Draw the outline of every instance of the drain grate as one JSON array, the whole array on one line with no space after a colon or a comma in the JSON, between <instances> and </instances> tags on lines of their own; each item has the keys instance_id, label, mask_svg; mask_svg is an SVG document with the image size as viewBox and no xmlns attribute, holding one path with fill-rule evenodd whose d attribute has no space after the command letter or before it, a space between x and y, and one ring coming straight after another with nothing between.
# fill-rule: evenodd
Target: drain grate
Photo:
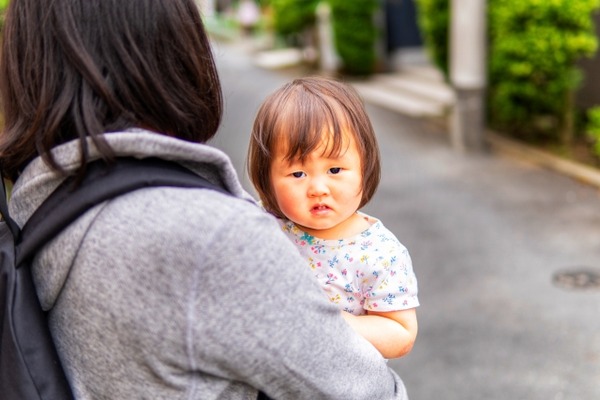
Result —
<instances>
[{"instance_id":1,"label":"drain grate","mask_svg":"<svg viewBox=\"0 0 600 400\"><path fill-rule=\"evenodd\" d=\"M571 290L600 290L600 269L597 269L585 267L578 267L567 270L559 271L553 275L553 284L558 287Z\"/></svg>"}]
</instances>

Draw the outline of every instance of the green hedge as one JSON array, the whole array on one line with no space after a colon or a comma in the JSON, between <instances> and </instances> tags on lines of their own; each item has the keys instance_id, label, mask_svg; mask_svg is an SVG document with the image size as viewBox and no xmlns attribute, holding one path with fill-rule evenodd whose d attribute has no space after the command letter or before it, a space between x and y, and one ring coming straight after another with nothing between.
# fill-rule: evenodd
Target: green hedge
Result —
<instances>
[{"instance_id":1,"label":"green hedge","mask_svg":"<svg viewBox=\"0 0 600 400\"><path fill-rule=\"evenodd\" d=\"M490 117L492 123L515 129L520 133L531 132L540 135L553 134L563 141L567 141L572 135L573 92L581 82L581 73L575 64L580 58L593 55L598 47L591 14L600 7L598 0L555 0L551 1L523 0L494 1L490 13ZM549 126L539 125L539 120L552 122Z\"/></svg>"},{"instance_id":2,"label":"green hedge","mask_svg":"<svg viewBox=\"0 0 600 400\"><path fill-rule=\"evenodd\" d=\"M1 30L4 22L4 15L9 3L9 0L0 0L0 28Z\"/></svg>"},{"instance_id":3,"label":"green hedge","mask_svg":"<svg viewBox=\"0 0 600 400\"><path fill-rule=\"evenodd\" d=\"M418 22L420 26L422 36L429 54L434 64L442 70L447 78L449 70L449 46L448 41L449 35L450 13L449 9L450 5L450 0L416 0Z\"/></svg>"},{"instance_id":4,"label":"green hedge","mask_svg":"<svg viewBox=\"0 0 600 400\"><path fill-rule=\"evenodd\" d=\"M374 14L379 6L379 0L326 0L331 7L335 46L343 65L343 72L350 74L368 74L374 71L376 64L376 41L378 37L377 29L374 25ZM282 37L292 37L304 31L307 27L314 26L316 14L316 7L320 0L270 0L273 13L274 31Z\"/></svg>"},{"instance_id":5,"label":"green hedge","mask_svg":"<svg viewBox=\"0 0 600 400\"><path fill-rule=\"evenodd\" d=\"M270 0L270 4L273 12L273 27L276 33L282 36L287 36L300 33L306 28L314 24L316 16L316 7L319 0Z\"/></svg>"},{"instance_id":6,"label":"green hedge","mask_svg":"<svg viewBox=\"0 0 600 400\"><path fill-rule=\"evenodd\" d=\"M592 152L595 156L600 158L600 106L595 106L586 111L586 117L587 121L586 124L585 129L587 137L592 143Z\"/></svg>"},{"instance_id":7,"label":"green hedge","mask_svg":"<svg viewBox=\"0 0 600 400\"><path fill-rule=\"evenodd\" d=\"M580 58L593 55L597 48L597 40L591 15L600 7L600 0L488 0L489 47L489 84L488 115L490 125L523 137L549 136L554 139L565 141L573 135L573 92L581 82L581 73L575 64ZM417 0L419 18L425 41L435 63L444 71L448 71L448 32L450 17L449 0Z\"/></svg>"},{"instance_id":8,"label":"green hedge","mask_svg":"<svg viewBox=\"0 0 600 400\"><path fill-rule=\"evenodd\" d=\"M343 63L343 71L350 74L363 75L372 73L375 69L377 59L375 47L378 33L374 23L375 13L379 6L379 0L362 0L358 1L340 0L328 0L331 6L333 23L334 38L336 49Z\"/></svg>"}]
</instances>

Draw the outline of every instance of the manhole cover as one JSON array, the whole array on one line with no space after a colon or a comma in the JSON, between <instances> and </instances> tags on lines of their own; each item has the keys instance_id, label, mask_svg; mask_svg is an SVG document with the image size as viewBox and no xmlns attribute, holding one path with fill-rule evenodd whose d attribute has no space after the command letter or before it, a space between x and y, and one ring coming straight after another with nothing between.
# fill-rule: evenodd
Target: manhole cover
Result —
<instances>
[{"instance_id":1,"label":"manhole cover","mask_svg":"<svg viewBox=\"0 0 600 400\"><path fill-rule=\"evenodd\" d=\"M589 290L593 289L597 290L600 289L600 269L597 269L582 267L559 271L553 275L553 282L555 286L566 289L573 290Z\"/></svg>"}]
</instances>

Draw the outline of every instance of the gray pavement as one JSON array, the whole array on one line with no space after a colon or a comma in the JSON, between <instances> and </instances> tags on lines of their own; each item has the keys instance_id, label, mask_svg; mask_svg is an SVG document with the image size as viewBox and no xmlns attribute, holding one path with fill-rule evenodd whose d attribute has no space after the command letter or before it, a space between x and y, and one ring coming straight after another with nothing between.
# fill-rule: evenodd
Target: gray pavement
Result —
<instances>
[{"instance_id":1,"label":"gray pavement","mask_svg":"<svg viewBox=\"0 0 600 400\"><path fill-rule=\"evenodd\" d=\"M598 189L534 165L494 155L464 155L452 151L446 128L423 119L414 119L369 104L368 110L380 142L383 170L381 185L374 199L364 210L381 219L409 249L419 281L421 306L418 310L420 330L415 348L409 356L388 362L405 381L411 400L457 399L600 400L600 289L566 289L553 283L553 275L563 271L571 272L584 267L600 273L600 202ZM300 74L303 70L270 71L254 67L248 53L241 44L215 43L215 50L224 87L226 111L221 132L213 143L230 154L240 175L245 177L245 154L250 127L258 106L265 96L283 83ZM248 180L243 183L251 190Z\"/></svg>"}]
</instances>

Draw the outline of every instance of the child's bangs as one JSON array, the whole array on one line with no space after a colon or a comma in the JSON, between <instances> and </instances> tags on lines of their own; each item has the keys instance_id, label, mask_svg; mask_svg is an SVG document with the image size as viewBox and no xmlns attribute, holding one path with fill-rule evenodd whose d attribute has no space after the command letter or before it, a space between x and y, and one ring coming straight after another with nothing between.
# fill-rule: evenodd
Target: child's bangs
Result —
<instances>
[{"instance_id":1,"label":"child's bangs","mask_svg":"<svg viewBox=\"0 0 600 400\"><path fill-rule=\"evenodd\" d=\"M317 97L310 95L300 95L295 101L291 101L288 106L282 109L278 117L277 130L279 138L276 142L284 143L285 154L284 158L288 160L296 160L304 161L309 154L321 150L324 157L338 157L346 147L348 141L345 137L343 127L347 125L348 117L344 112L344 108L337 104L334 99L327 97Z\"/></svg>"}]
</instances>

